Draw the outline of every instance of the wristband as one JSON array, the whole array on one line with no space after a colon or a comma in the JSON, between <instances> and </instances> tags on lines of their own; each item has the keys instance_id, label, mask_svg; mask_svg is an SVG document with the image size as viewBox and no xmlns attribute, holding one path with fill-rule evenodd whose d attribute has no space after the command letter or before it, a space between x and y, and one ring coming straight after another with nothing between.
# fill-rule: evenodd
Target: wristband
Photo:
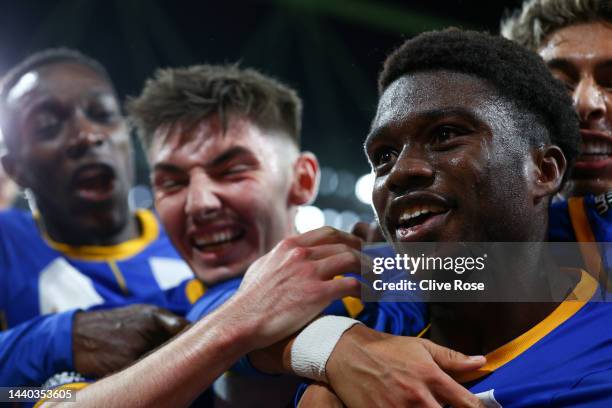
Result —
<instances>
[{"instance_id":1,"label":"wristband","mask_svg":"<svg viewBox=\"0 0 612 408\"><path fill-rule=\"evenodd\" d=\"M362 324L360 321L346 317L336 316L325 316L316 320L306 327L295 339L291 349L291 366L293 371L296 375L318 381L327 382L325 367L328 360L333 350L344 332L356 324Z\"/></svg>"}]
</instances>

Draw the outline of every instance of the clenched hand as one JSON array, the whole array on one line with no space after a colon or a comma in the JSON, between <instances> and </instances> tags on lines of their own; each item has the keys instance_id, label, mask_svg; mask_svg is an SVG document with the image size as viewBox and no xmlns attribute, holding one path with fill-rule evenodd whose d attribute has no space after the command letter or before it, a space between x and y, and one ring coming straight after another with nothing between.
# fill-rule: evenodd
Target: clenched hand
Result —
<instances>
[{"instance_id":1,"label":"clenched hand","mask_svg":"<svg viewBox=\"0 0 612 408\"><path fill-rule=\"evenodd\" d=\"M154 349L179 332L188 324L186 320L163 309L152 305L133 305L114 309L86 312L78 312L75 316L73 326L73 358L75 370L83 375L99 378L119 370L131 364L144 354Z\"/></svg>"}]
</instances>

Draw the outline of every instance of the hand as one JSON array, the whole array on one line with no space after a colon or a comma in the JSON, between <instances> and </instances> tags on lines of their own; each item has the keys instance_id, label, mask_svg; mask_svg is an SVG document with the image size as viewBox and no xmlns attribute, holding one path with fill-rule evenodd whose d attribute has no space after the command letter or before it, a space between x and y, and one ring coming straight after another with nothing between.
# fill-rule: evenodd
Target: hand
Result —
<instances>
[{"instance_id":1,"label":"hand","mask_svg":"<svg viewBox=\"0 0 612 408\"><path fill-rule=\"evenodd\" d=\"M439 346L428 340L409 337L394 336L369 329L363 326L357 325L345 332L334 349L326 366L326 374L333 390L348 407L439 407L450 404L453 408L474 407L484 407L483 403L466 389L452 379L447 373L456 374L480 368L486 361L483 356L469 357L444 347Z\"/></svg>"},{"instance_id":2,"label":"hand","mask_svg":"<svg viewBox=\"0 0 612 408\"><path fill-rule=\"evenodd\" d=\"M325 227L288 238L282 241L269 253L253 263L246 273L238 291L232 298L230 307L238 307L236 315L243 321L254 323L251 349L263 348L284 338L301 328L320 313L332 300L348 296L360 296L361 285L357 279L344 277L339 279L333 279L338 275L350 272L360 272L362 263L370 266L371 260L360 253L361 241L356 237L329 227Z\"/></svg>"},{"instance_id":3,"label":"hand","mask_svg":"<svg viewBox=\"0 0 612 408\"><path fill-rule=\"evenodd\" d=\"M113 309L87 312L78 312L75 316L73 326L73 358L75 370L83 375L100 378L123 368L134 362L145 353L157 347L182 330L189 323L184 319L156 306L148 305L132 305L125 307Z\"/></svg>"},{"instance_id":4,"label":"hand","mask_svg":"<svg viewBox=\"0 0 612 408\"><path fill-rule=\"evenodd\" d=\"M385 242L385 239L379 226L377 222L368 223L364 222L358 222L352 227L351 234L356 236L363 240L366 244L382 242Z\"/></svg>"},{"instance_id":5,"label":"hand","mask_svg":"<svg viewBox=\"0 0 612 408\"><path fill-rule=\"evenodd\" d=\"M343 403L329 387L327 384L319 383L314 383L309 385L303 395L298 404L298 408L307 408L311 407L316 408L322 407L333 408L340 408L344 407Z\"/></svg>"}]
</instances>

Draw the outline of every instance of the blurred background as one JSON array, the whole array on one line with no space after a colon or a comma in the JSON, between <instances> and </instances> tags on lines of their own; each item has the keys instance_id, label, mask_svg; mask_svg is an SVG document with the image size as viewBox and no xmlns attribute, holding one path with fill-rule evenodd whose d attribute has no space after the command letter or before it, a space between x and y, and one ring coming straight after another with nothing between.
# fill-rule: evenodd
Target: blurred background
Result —
<instances>
[{"instance_id":1,"label":"blurred background","mask_svg":"<svg viewBox=\"0 0 612 408\"><path fill-rule=\"evenodd\" d=\"M451 0L408 1L392 0L229 0L222 1L119 0L17 0L0 2L0 75L34 51L50 47L65 46L78 49L98 60L107 67L121 97L138 94L145 80L157 67L184 66L200 63L240 62L242 66L254 67L287 83L297 89L304 101L303 148L316 153L323 169L319 196L313 205L301 209L297 221L298 228L303 231L325 224L348 230L358 219L370 221L374 218L369 204L370 183L369 168L361 146L376 108L376 78L386 55L404 40L423 31L454 26L497 33L501 16L522 4L520 0L473 1ZM137 150L137 185L131 192L133 206L148 207L152 205L147 166L141 151ZM16 205L25 206L21 198Z\"/></svg>"}]
</instances>

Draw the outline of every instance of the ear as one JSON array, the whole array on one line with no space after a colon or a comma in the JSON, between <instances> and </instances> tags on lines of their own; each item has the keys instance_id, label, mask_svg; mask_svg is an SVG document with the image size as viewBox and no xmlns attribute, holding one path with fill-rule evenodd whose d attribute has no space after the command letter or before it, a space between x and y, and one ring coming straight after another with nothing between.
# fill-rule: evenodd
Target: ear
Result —
<instances>
[{"instance_id":1,"label":"ear","mask_svg":"<svg viewBox=\"0 0 612 408\"><path fill-rule=\"evenodd\" d=\"M15 154L10 153L6 153L4 156L0 157L1 162L4 169L7 175L16 183L21 187L25 188L29 187L22 169L17 158L16 159Z\"/></svg>"},{"instance_id":2,"label":"ear","mask_svg":"<svg viewBox=\"0 0 612 408\"><path fill-rule=\"evenodd\" d=\"M318 189L320 174L319 165L315 155L309 152L301 152L297 158L294 164L293 180L289 192L288 200L289 204L297 206L307 204L313 201L316 196Z\"/></svg>"},{"instance_id":3,"label":"ear","mask_svg":"<svg viewBox=\"0 0 612 408\"><path fill-rule=\"evenodd\" d=\"M552 145L548 145L536 149L532 154L535 166L535 178L533 186L533 193L534 201L538 202L542 199L551 197L559 191L561 187L564 174L567 170L567 161L562 151L558 146Z\"/></svg>"}]
</instances>

